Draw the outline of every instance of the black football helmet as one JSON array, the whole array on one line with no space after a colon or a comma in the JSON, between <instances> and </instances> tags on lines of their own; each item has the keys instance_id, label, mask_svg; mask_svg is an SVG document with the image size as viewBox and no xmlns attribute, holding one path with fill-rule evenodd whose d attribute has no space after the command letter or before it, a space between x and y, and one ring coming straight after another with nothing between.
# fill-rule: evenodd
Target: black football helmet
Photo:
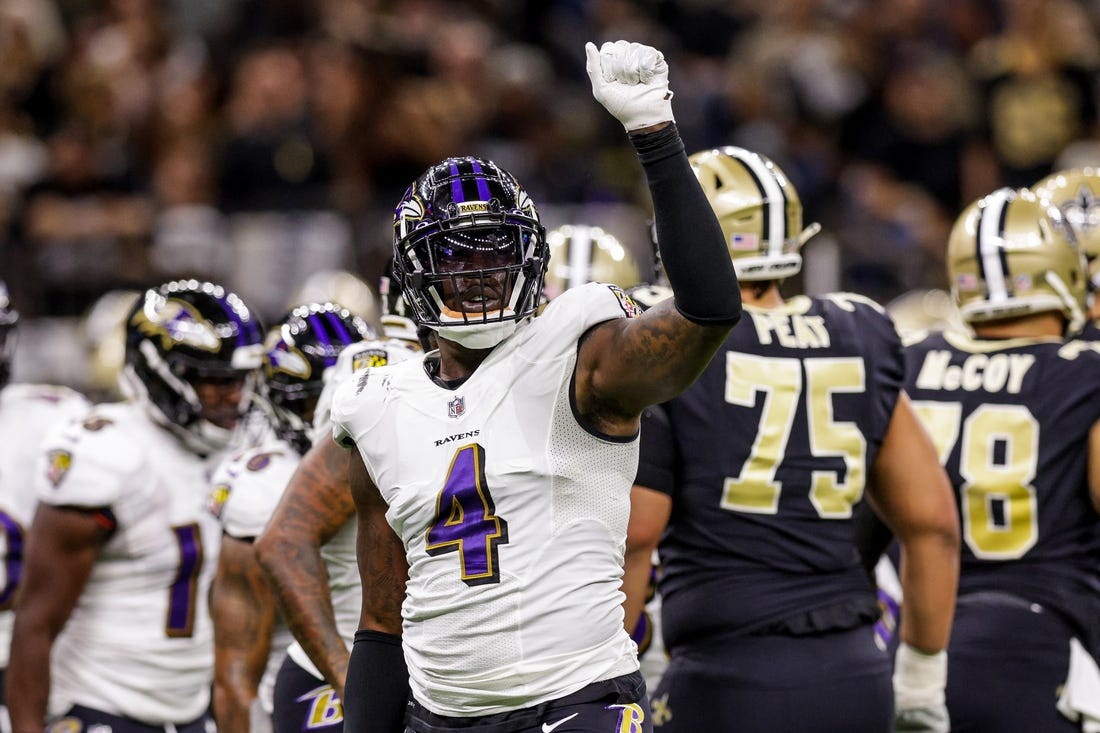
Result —
<instances>
[{"instance_id":1,"label":"black football helmet","mask_svg":"<svg viewBox=\"0 0 1100 733\"><path fill-rule=\"evenodd\" d=\"M247 407L254 377L261 363L262 331L260 322L239 297L216 284L194 280L178 280L147 290L138 300L126 319L126 347L123 386L128 394L147 403L154 418L176 433L189 448L200 454L209 454L228 446L233 434L231 429L218 426L206 419L194 383L204 379L240 379L244 381L244 393L240 402L241 411Z\"/></svg>"},{"instance_id":2,"label":"black football helmet","mask_svg":"<svg viewBox=\"0 0 1100 733\"><path fill-rule=\"evenodd\" d=\"M19 313L11 305L6 282L0 281L0 387L5 386L10 379L12 364L14 357L16 338L16 326L19 319Z\"/></svg>"},{"instance_id":3,"label":"black football helmet","mask_svg":"<svg viewBox=\"0 0 1100 733\"><path fill-rule=\"evenodd\" d=\"M449 158L433 166L416 179L397 206L394 217L394 277L399 281L413 318L420 324L459 338L462 332L504 331L537 311L549 253L545 233L534 204L513 176L491 161L474 157ZM480 279L481 292L502 286L502 307L448 304L448 293L456 293L472 279Z\"/></svg>"},{"instance_id":4,"label":"black football helmet","mask_svg":"<svg viewBox=\"0 0 1100 733\"><path fill-rule=\"evenodd\" d=\"M303 304L295 307L267 332L263 353L264 393L273 417L273 425L277 435L304 454L310 445L308 433L316 404L323 387L324 371L334 365L341 351L351 344L377 337L364 320L338 304L327 302Z\"/></svg>"}]
</instances>

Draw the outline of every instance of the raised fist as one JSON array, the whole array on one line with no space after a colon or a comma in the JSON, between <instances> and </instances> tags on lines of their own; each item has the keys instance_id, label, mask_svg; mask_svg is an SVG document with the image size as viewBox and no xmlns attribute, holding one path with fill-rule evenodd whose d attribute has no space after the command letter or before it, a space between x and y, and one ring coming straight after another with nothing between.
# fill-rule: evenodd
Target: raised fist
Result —
<instances>
[{"instance_id":1,"label":"raised fist","mask_svg":"<svg viewBox=\"0 0 1100 733\"><path fill-rule=\"evenodd\" d=\"M586 43L587 69L592 85L593 95L629 132L661 123L674 121L671 106L672 93L668 86L668 66L661 52L649 46L625 41L605 42L599 49L592 42Z\"/></svg>"}]
</instances>

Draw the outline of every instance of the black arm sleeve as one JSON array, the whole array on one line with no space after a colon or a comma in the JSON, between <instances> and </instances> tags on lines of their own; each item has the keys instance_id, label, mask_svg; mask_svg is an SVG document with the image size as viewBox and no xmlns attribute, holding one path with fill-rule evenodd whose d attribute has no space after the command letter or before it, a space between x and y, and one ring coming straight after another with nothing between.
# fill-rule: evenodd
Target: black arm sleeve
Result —
<instances>
[{"instance_id":1,"label":"black arm sleeve","mask_svg":"<svg viewBox=\"0 0 1100 733\"><path fill-rule=\"evenodd\" d=\"M400 636L367 630L359 630L355 634L345 685L344 714L344 731L378 731L382 733L403 733L404 719L409 697L408 673L402 649Z\"/></svg>"},{"instance_id":2,"label":"black arm sleeve","mask_svg":"<svg viewBox=\"0 0 1100 733\"><path fill-rule=\"evenodd\" d=\"M739 319L742 311L739 286L719 223L689 164L685 148L674 123L660 131L630 136L646 174L653 203L658 245L665 270L674 294L677 309L686 319L705 325L735 324Z\"/></svg>"}]
</instances>

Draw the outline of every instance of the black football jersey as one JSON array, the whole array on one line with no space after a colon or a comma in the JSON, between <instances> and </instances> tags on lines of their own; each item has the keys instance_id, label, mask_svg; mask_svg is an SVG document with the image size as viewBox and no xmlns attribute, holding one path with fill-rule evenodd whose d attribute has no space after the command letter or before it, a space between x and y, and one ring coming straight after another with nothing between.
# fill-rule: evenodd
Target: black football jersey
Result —
<instances>
[{"instance_id":1,"label":"black football jersey","mask_svg":"<svg viewBox=\"0 0 1100 733\"><path fill-rule=\"evenodd\" d=\"M1094 341L1100 341L1100 326L1094 321L1087 321L1081 331L1081 333L1076 337L1081 340Z\"/></svg>"},{"instance_id":2,"label":"black football jersey","mask_svg":"<svg viewBox=\"0 0 1100 733\"><path fill-rule=\"evenodd\" d=\"M668 428L643 422L639 483L669 493L673 500L669 526L660 544L663 632L670 647L684 641L765 630L775 623L819 609L844 608L846 614L874 615L875 599L855 548L852 519L898 398L904 367L900 341L888 316L874 302L855 295L841 294L819 298L795 297L779 310L749 309L704 373L685 393L665 404Z\"/></svg>"},{"instance_id":3,"label":"black football jersey","mask_svg":"<svg viewBox=\"0 0 1100 733\"><path fill-rule=\"evenodd\" d=\"M1008 592L1060 612L1085 632L1093 624L1100 587L1097 565L1100 554L1100 521L1090 499L1087 474L1089 433L1100 417L1100 344L1081 340L975 340L957 334L933 334L906 347L907 389L938 450L955 488L963 537L959 595L984 591Z\"/></svg>"}]
</instances>

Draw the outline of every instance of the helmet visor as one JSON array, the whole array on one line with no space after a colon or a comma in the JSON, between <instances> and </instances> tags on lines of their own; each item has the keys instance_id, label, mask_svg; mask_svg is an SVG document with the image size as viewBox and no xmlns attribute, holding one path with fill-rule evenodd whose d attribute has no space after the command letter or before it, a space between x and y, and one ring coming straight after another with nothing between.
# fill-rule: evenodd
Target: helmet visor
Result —
<instances>
[{"instance_id":1,"label":"helmet visor","mask_svg":"<svg viewBox=\"0 0 1100 733\"><path fill-rule=\"evenodd\" d=\"M496 269L521 264L520 232L518 227L506 226L494 226L482 228L467 228L442 231L430 239L430 256L436 272L445 273Z\"/></svg>"}]
</instances>

